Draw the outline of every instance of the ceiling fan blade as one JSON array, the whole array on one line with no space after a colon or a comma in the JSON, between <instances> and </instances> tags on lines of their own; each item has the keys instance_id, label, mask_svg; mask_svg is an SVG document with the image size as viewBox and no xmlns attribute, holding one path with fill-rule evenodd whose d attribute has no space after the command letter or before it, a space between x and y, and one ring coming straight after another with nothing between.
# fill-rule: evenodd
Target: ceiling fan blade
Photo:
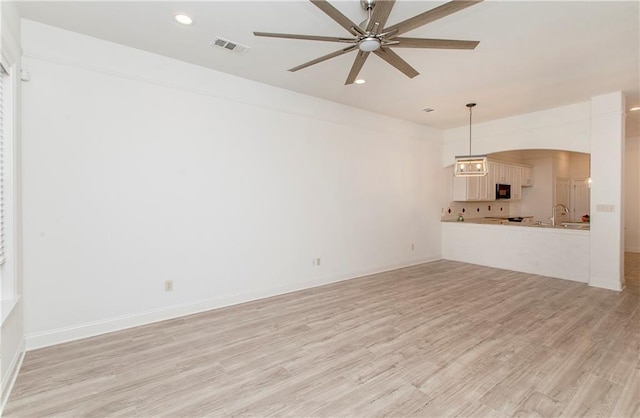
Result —
<instances>
[{"instance_id":1,"label":"ceiling fan blade","mask_svg":"<svg viewBox=\"0 0 640 418\"><path fill-rule=\"evenodd\" d=\"M353 64L349 74L345 83L347 85L353 84L357 77L370 53L363 51L358 51L358 53Z\"/></svg>"},{"instance_id":2,"label":"ceiling fan blade","mask_svg":"<svg viewBox=\"0 0 640 418\"><path fill-rule=\"evenodd\" d=\"M311 2L340 25L341 26L351 33L356 34L363 34L363 30L358 27L358 25L345 16L338 10L325 0L310 0Z\"/></svg>"},{"instance_id":3,"label":"ceiling fan blade","mask_svg":"<svg viewBox=\"0 0 640 418\"><path fill-rule=\"evenodd\" d=\"M292 34L274 33L258 32L254 32L255 36L263 37L282 38L290 39L311 40L333 42L342 42L355 43L356 39L349 38L329 37L325 36L305 35Z\"/></svg>"},{"instance_id":4,"label":"ceiling fan blade","mask_svg":"<svg viewBox=\"0 0 640 418\"><path fill-rule=\"evenodd\" d=\"M304 68L308 67L326 60L339 56L357 49L358 45L353 45L346 48L334 52L297 66L290 69L287 71L294 72Z\"/></svg>"},{"instance_id":5,"label":"ceiling fan blade","mask_svg":"<svg viewBox=\"0 0 640 418\"><path fill-rule=\"evenodd\" d=\"M373 30L375 23L378 23L380 29L384 28L388 18L395 3L395 0L377 0L373 9L373 12L367 26L366 31L369 32Z\"/></svg>"},{"instance_id":6,"label":"ceiling fan blade","mask_svg":"<svg viewBox=\"0 0 640 418\"><path fill-rule=\"evenodd\" d=\"M380 57L387 62L410 78L413 78L420 74L418 72L399 56L389 48L383 47L373 52Z\"/></svg>"},{"instance_id":7,"label":"ceiling fan blade","mask_svg":"<svg viewBox=\"0 0 640 418\"><path fill-rule=\"evenodd\" d=\"M445 49L475 49L479 43L479 41L458 40L437 39L411 38L397 37L392 40L399 42L392 46L399 48L422 48Z\"/></svg>"},{"instance_id":8,"label":"ceiling fan blade","mask_svg":"<svg viewBox=\"0 0 640 418\"><path fill-rule=\"evenodd\" d=\"M422 26L426 24L447 16L483 1L484 0L454 0L418 15L384 29L384 32L396 32L389 37L396 36Z\"/></svg>"}]
</instances>

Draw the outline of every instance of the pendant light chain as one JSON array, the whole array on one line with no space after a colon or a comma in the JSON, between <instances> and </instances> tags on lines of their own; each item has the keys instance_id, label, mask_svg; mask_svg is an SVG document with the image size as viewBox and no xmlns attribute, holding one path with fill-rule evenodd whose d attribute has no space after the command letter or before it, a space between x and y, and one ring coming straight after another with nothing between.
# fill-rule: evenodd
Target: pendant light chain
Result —
<instances>
[{"instance_id":1,"label":"pendant light chain","mask_svg":"<svg viewBox=\"0 0 640 418\"><path fill-rule=\"evenodd\" d=\"M466 105L469 109L469 155L472 155L472 110L476 105L476 103L469 103Z\"/></svg>"},{"instance_id":2,"label":"pendant light chain","mask_svg":"<svg viewBox=\"0 0 640 418\"><path fill-rule=\"evenodd\" d=\"M470 105L469 110L469 155L472 155L472 108Z\"/></svg>"}]
</instances>

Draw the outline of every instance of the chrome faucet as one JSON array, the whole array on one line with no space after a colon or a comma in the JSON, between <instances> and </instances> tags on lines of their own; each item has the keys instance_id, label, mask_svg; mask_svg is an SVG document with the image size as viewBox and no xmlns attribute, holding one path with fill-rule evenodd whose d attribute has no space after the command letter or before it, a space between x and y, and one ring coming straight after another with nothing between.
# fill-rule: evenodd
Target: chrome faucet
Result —
<instances>
[{"instance_id":1,"label":"chrome faucet","mask_svg":"<svg viewBox=\"0 0 640 418\"><path fill-rule=\"evenodd\" d=\"M564 211L563 215L569 213L569 209L564 204L560 203L561 204L556 204L552 209L552 216L548 219L550 219L553 226L557 225L556 224L556 209L559 207L563 208Z\"/></svg>"}]
</instances>

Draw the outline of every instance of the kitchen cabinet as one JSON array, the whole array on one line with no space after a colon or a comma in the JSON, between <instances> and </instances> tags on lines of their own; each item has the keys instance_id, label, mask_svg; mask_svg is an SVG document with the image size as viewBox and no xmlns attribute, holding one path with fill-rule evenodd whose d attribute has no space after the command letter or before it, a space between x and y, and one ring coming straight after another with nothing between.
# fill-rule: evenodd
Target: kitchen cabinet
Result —
<instances>
[{"instance_id":1,"label":"kitchen cabinet","mask_svg":"<svg viewBox=\"0 0 640 418\"><path fill-rule=\"evenodd\" d=\"M453 182L454 182L453 191L453 201L469 201L478 200L479 196L479 186L478 177L454 177Z\"/></svg>"},{"instance_id":2,"label":"kitchen cabinet","mask_svg":"<svg viewBox=\"0 0 640 418\"><path fill-rule=\"evenodd\" d=\"M504 163L497 162L493 162L495 169L494 173L494 177L495 183L502 184L509 184L509 165Z\"/></svg>"},{"instance_id":3,"label":"kitchen cabinet","mask_svg":"<svg viewBox=\"0 0 640 418\"><path fill-rule=\"evenodd\" d=\"M523 166L522 169L522 187L529 187L533 186L533 171L531 167L527 167Z\"/></svg>"},{"instance_id":4,"label":"kitchen cabinet","mask_svg":"<svg viewBox=\"0 0 640 418\"><path fill-rule=\"evenodd\" d=\"M522 166L514 165L509 165L508 168L509 173L508 178L508 182L511 186L511 200L517 200L521 199L522 195L521 189L522 179Z\"/></svg>"},{"instance_id":5,"label":"kitchen cabinet","mask_svg":"<svg viewBox=\"0 0 640 418\"><path fill-rule=\"evenodd\" d=\"M485 176L461 177L454 177L453 198L454 201L483 201L494 200L495 198L491 198L489 178L491 176L488 174Z\"/></svg>"},{"instance_id":6,"label":"kitchen cabinet","mask_svg":"<svg viewBox=\"0 0 640 418\"><path fill-rule=\"evenodd\" d=\"M496 170L491 170L491 164L497 164L492 162L488 162L489 171L486 177L487 193L487 200L492 201L496 201L496 190L495 186L497 182L496 179Z\"/></svg>"},{"instance_id":7,"label":"kitchen cabinet","mask_svg":"<svg viewBox=\"0 0 640 418\"><path fill-rule=\"evenodd\" d=\"M453 192L453 201L496 201L495 189L496 184L511 184L511 200L518 200L522 198L522 186L528 187L532 185L532 169L529 167L515 164L511 164L490 160L488 163L488 175L480 177L454 177Z\"/></svg>"}]
</instances>

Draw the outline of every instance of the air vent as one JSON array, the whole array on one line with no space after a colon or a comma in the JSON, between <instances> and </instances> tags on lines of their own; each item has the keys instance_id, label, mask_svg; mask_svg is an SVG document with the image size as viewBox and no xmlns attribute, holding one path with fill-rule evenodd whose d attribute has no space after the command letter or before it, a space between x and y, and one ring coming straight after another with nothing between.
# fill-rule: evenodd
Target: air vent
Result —
<instances>
[{"instance_id":1,"label":"air vent","mask_svg":"<svg viewBox=\"0 0 640 418\"><path fill-rule=\"evenodd\" d=\"M212 41L211 45L218 48L225 50L229 52L233 52L241 55L245 54L249 47L240 44L218 37L217 37Z\"/></svg>"}]
</instances>

